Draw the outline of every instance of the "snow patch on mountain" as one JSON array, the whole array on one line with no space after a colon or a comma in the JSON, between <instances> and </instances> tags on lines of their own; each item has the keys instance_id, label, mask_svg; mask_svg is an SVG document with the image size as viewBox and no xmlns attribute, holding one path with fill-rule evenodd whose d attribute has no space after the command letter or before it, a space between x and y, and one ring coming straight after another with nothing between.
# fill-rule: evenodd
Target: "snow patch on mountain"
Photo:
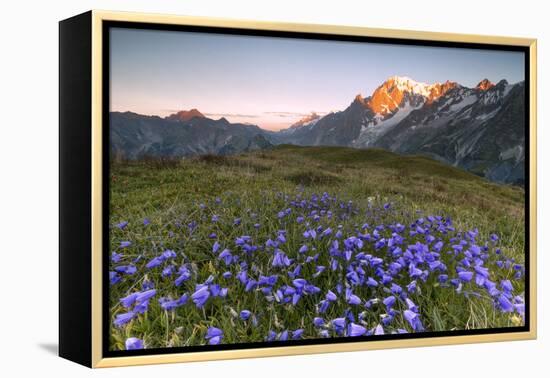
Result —
<instances>
[{"instance_id":1,"label":"snow patch on mountain","mask_svg":"<svg viewBox=\"0 0 550 378\"><path fill-rule=\"evenodd\" d=\"M518 162L523 158L524 154L524 147L521 145L517 145L502 152L501 152L499 156L501 160L506 160L513 159L517 162Z\"/></svg>"},{"instance_id":2,"label":"snow patch on mountain","mask_svg":"<svg viewBox=\"0 0 550 378\"><path fill-rule=\"evenodd\" d=\"M484 121L493 117L500 111L501 107L497 107L496 109L488 113L482 114L475 117L476 120L479 120Z\"/></svg>"},{"instance_id":3,"label":"snow patch on mountain","mask_svg":"<svg viewBox=\"0 0 550 378\"><path fill-rule=\"evenodd\" d=\"M462 99L461 101L450 106L449 110L452 112L460 111L462 109L474 103L479 99L476 95L472 94Z\"/></svg>"},{"instance_id":4,"label":"snow patch on mountain","mask_svg":"<svg viewBox=\"0 0 550 378\"><path fill-rule=\"evenodd\" d=\"M360 147L367 147L371 145L380 137L402 121L413 111L422 107L422 105L414 107L407 101L402 107L398 108L398 111L394 113L394 115L385 119L380 119L380 117L376 117L366 125L363 123L359 136L352 143L353 146Z\"/></svg>"}]
</instances>

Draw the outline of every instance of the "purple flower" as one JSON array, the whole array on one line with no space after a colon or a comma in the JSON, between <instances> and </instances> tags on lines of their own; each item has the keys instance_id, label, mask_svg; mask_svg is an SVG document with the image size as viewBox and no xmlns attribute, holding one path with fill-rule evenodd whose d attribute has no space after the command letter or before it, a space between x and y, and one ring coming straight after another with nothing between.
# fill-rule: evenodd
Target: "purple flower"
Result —
<instances>
[{"instance_id":1,"label":"purple flower","mask_svg":"<svg viewBox=\"0 0 550 378\"><path fill-rule=\"evenodd\" d=\"M295 340L299 339L301 338L304 331L303 329L299 329L292 331L292 339Z\"/></svg>"},{"instance_id":2,"label":"purple flower","mask_svg":"<svg viewBox=\"0 0 550 378\"><path fill-rule=\"evenodd\" d=\"M180 306L185 305L189 297L188 294L183 294L177 301L177 305Z\"/></svg>"},{"instance_id":3,"label":"purple flower","mask_svg":"<svg viewBox=\"0 0 550 378\"><path fill-rule=\"evenodd\" d=\"M308 251L308 246L306 245L302 245L299 250L299 253L303 254L304 253Z\"/></svg>"},{"instance_id":4,"label":"purple flower","mask_svg":"<svg viewBox=\"0 0 550 378\"><path fill-rule=\"evenodd\" d=\"M258 282L259 285L264 285L271 286L275 285L278 279L278 276L276 275L266 276L260 275Z\"/></svg>"},{"instance_id":5,"label":"purple flower","mask_svg":"<svg viewBox=\"0 0 550 378\"><path fill-rule=\"evenodd\" d=\"M313 320L313 323L315 327L321 327L325 325L325 323L323 319L319 317L315 317Z\"/></svg>"},{"instance_id":6,"label":"purple flower","mask_svg":"<svg viewBox=\"0 0 550 378\"><path fill-rule=\"evenodd\" d=\"M114 251L113 251L111 256L111 260L113 263L117 263L120 262L120 261L123 256L123 254L121 253L117 253Z\"/></svg>"},{"instance_id":7,"label":"purple flower","mask_svg":"<svg viewBox=\"0 0 550 378\"><path fill-rule=\"evenodd\" d=\"M321 292L321 290L320 288L315 286L316 285L308 284L306 285L305 285L303 289L304 293L308 294L309 295L317 294L317 293Z\"/></svg>"},{"instance_id":8,"label":"purple flower","mask_svg":"<svg viewBox=\"0 0 550 378\"><path fill-rule=\"evenodd\" d=\"M319 303L318 312L321 313L325 313L330 305L330 301L328 300L323 300Z\"/></svg>"},{"instance_id":9,"label":"purple flower","mask_svg":"<svg viewBox=\"0 0 550 378\"><path fill-rule=\"evenodd\" d=\"M135 301L139 303L140 302L144 302L148 300L154 296L155 294L156 296L156 291L155 289L151 289L140 293L136 296Z\"/></svg>"},{"instance_id":10,"label":"purple flower","mask_svg":"<svg viewBox=\"0 0 550 378\"><path fill-rule=\"evenodd\" d=\"M361 300L357 295L353 294L352 290L348 288L347 290L346 288L346 301L350 304L354 305L358 305L361 304Z\"/></svg>"},{"instance_id":11,"label":"purple flower","mask_svg":"<svg viewBox=\"0 0 550 378\"><path fill-rule=\"evenodd\" d=\"M239 246L242 246L246 244L247 243L249 243L252 239L251 237L247 235L242 235L244 236L237 237L235 240L235 244Z\"/></svg>"},{"instance_id":12,"label":"purple flower","mask_svg":"<svg viewBox=\"0 0 550 378\"><path fill-rule=\"evenodd\" d=\"M384 335L385 333L383 328L382 325L378 324L375 328L374 331L374 335Z\"/></svg>"},{"instance_id":13,"label":"purple flower","mask_svg":"<svg viewBox=\"0 0 550 378\"><path fill-rule=\"evenodd\" d=\"M143 291L154 289L154 283L150 280L149 279L145 279L142 283L142 285L141 286Z\"/></svg>"},{"instance_id":14,"label":"purple flower","mask_svg":"<svg viewBox=\"0 0 550 378\"><path fill-rule=\"evenodd\" d=\"M121 327L129 322L135 317L135 312L131 311L126 313L116 315L114 322L113 322L116 327Z\"/></svg>"},{"instance_id":15,"label":"purple flower","mask_svg":"<svg viewBox=\"0 0 550 378\"><path fill-rule=\"evenodd\" d=\"M251 311L247 310L242 310L240 313L240 318L245 321L249 319L251 315Z\"/></svg>"},{"instance_id":16,"label":"purple flower","mask_svg":"<svg viewBox=\"0 0 550 378\"><path fill-rule=\"evenodd\" d=\"M348 332L349 336L355 337L358 336L363 336L367 332L366 328L362 326L352 322L353 323L350 323Z\"/></svg>"},{"instance_id":17,"label":"purple flower","mask_svg":"<svg viewBox=\"0 0 550 378\"><path fill-rule=\"evenodd\" d=\"M129 241L121 241L120 244L120 248L125 248L129 247L132 243Z\"/></svg>"},{"instance_id":18,"label":"purple flower","mask_svg":"<svg viewBox=\"0 0 550 378\"><path fill-rule=\"evenodd\" d=\"M511 280L502 280L501 282L501 286L504 291L508 293L510 293L513 291L513 287L510 281Z\"/></svg>"},{"instance_id":19,"label":"purple flower","mask_svg":"<svg viewBox=\"0 0 550 378\"><path fill-rule=\"evenodd\" d=\"M277 336L276 332L275 332L271 330L270 329L266 338L266 341L273 341L275 340Z\"/></svg>"},{"instance_id":20,"label":"purple flower","mask_svg":"<svg viewBox=\"0 0 550 378\"><path fill-rule=\"evenodd\" d=\"M325 237L330 235L332 233L332 229L329 227L327 228L321 233L321 237Z\"/></svg>"},{"instance_id":21,"label":"purple flower","mask_svg":"<svg viewBox=\"0 0 550 378\"><path fill-rule=\"evenodd\" d=\"M205 339L208 340L208 344L212 345L216 345L220 343L223 337L223 332L221 329L214 327L209 327L205 336Z\"/></svg>"},{"instance_id":22,"label":"purple flower","mask_svg":"<svg viewBox=\"0 0 550 378\"><path fill-rule=\"evenodd\" d=\"M122 277L115 272L110 271L109 274L109 276L110 284L113 285L121 281Z\"/></svg>"},{"instance_id":23,"label":"purple flower","mask_svg":"<svg viewBox=\"0 0 550 378\"><path fill-rule=\"evenodd\" d=\"M277 267L287 267L291 265L291 261L290 260L284 252L280 250L276 250L272 263L272 266Z\"/></svg>"},{"instance_id":24,"label":"purple flower","mask_svg":"<svg viewBox=\"0 0 550 378\"><path fill-rule=\"evenodd\" d=\"M325 297L327 301L336 301L337 299L337 297L335 293L330 290L329 289Z\"/></svg>"},{"instance_id":25,"label":"purple flower","mask_svg":"<svg viewBox=\"0 0 550 378\"><path fill-rule=\"evenodd\" d=\"M316 239L317 234L315 230L311 229L309 230L308 230L303 233L303 237L307 239L309 238L314 239Z\"/></svg>"},{"instance_id":26,"label":"purple flower","mask_svg":"<svg viewBox=\"0 0 550 378\"><path fill-rule=\"evenodd\" d=\"M121 303L124 307L129 308L134 304L139 293L136 292L136 293L129 294L129 295L120 299L120 300Z\"/></svg>"},{"instance_id":27,"label":"purple flower","mask_svg":"<svg viewBox=\"0 0 550 378\"><path fill-rule=\"evenodd\" d=\"M229 249L225 249L219 254L218 258L224 261L224 262L226 266L230 265L233 258L233 257L230 250Z\"/></svg>"},{"instance_id":28,"label":"purple flower","mask_svg":"<svg viewBox=\"0 0 550 378\"><path fill-rule=\"evenodd\" d=\"M331 321L334 328L337 333L341 333L344 329L346 325L346 318L342 317L341 318L337 318Z\"/></svg>"},{"instance_id":29,"label":"purple flower","mask_svg":"<svg viewBox=\"0 0 550 378\"><path fill-rule=\"evenodd\" d=\"M179 275L177 279L176 279L174 283L176 286L180 286L184 281L186 281L191 278L191 273L187 268L183 267L179 269Z\"/></svg>"},{"instance_id":30,"label":"purple flower","mask_svg":"<svg viewBox=\"0 0 550 378\"><path fill-rule=\"evenodd\" d=\"M406 298L405 301L408 307L408 309L412 311L417 313L418 311L418 307L416 305L410 298Z\"/></svg>"},{"instance_id":31,"label":"purple flower","mask_svg":"<svg viewBox=\"0 0 550 378\"><path fill-rule=\"evenodd\" d=\"M159 302L163 310L169 311L173 310L178 307L178 301L174 300L171 300L163 297L159 299Z\"/></svg>"},{"instance_id":32,"label":"purple flower","mask_svg":"<svg viewBox=\"0 0 550 378\"><path fill-rule=\"evenodd\" d=\"M208 287L207 285L203 285L191 295L191 297L193 301L198 308L202 308L205 304L210 296L210 292Z\"/></svg>"},{"instance_id":33,"label":"purple flower","mask_svg":"<svg viewBox=\"0 0 550 378\"><path fill-rule=\"evenodd\" d=\"M172 265L170 265L163 269L161 276L162 274L162 277L168 277L172 275L174 271L174 266Z\"/></svg>"},{"instance_id":34,"label":"purple flower","mask_svg":"<svg viewBox=\"0 0 550 378\"><path fill-rule=\"evenodd\" d=\"M128 226L128 221L124 221L119 223L115 226L118 228L122 230L122 229L126 228L127 224Z\"/></svg>"},{"instance_id":35,"label":"purple flower","mask_svg":"<svg viewBox=\"0 0 550 378\"><path fill-rule=\"evenodd\" d=\"M126 351L127 350L137 350L145 348L142 340L135 337L129 337L125 342Z\"/></svg>"},{"instance_id":36,"label":"purple flower","mask_svg":"<svg viewBox=\"0 0 550 378\"><path fill-rule=\"evenodd\" d=\"M424 330L423 326L420 319L420 316L416 313L410 310L405 310L403 313L404 318L408 321L410 325L415 331L420 332Z\"/></svg>"},{"instance_id":37,"label":"purple flower","mask_svg":"<svg viewBox=\"0 0 550 378\"><path fill-rule=\"evenodd\" d=\"M514 307L510 300L503 294L498 297L498 303L500 307L503 312L512 312L514 309Z\"/></svg>"},{"instance_id":38,"label":"purple flower","mask_svg":"<svg viewBox=\"0 0 550 378\"><path fill-rule=\"evenodd\" d=\"M396 299L394 295L386 297L383 301L384 305L389 309L393 307L396 301Z\"/></svg>"},{"instance_id":39,"label":"purple flower","mask_svg":"<svg viewBox=\"0 0 550 378\"><path fill-rule=\"evenodd\" d=\"M217 241L213 244L212 251L213 253L217 253L220 247L219 241L218 243Z\"/></svg>"},{"instance_id":40,"label":"purple flower","mask_svg":"<svg viewBox=\"0 0 550 378\"><path fill-rule=\"evenodd\" d=\"M118 266L113 269L117 272L120 273L122 273L128 275L133 275L135 272L136 274L137 268L133 265L126 265L122 266Z\"/></svg>"},{"instance_id":41,"label":"purple flower","mask_svg":"<svg viewBox=\"0 0 550 378\"><path fill-rule=\"evenodd\" d=\"M165 250L161 255L164 260L167 260L171 258L175 258L176 257L176 253L172 250Z\"/></svg>"},{"instance_id":42,"label":"purple flower","mask_svg":"<svg viewBox=\"0 0 550 378\"><path fill-rule=\"evenodd\" d=\"M460 271L462 272L458 272L458 277L464 282L469 282L472 280L473 276L473 272L467 271Z\"/></svg>"},{"instance_id":43,"label":"purple flower","mask_svg":"<svg viewBox=\"0 0 550 378\"><path fill-rule=\"evenodd\" d=\"M374 279L372 277L368 277L366 282L367 286L371 287L375 287L378 286L378 282Z\"/></svg>"},{"instance_id":44,"label":"purple flower","mask_svg":"<svg viewBox=\"0 0 550 378\"><path fill-rule=\"evenodd\" d=\"M257 283L257 281L253 279L249 279L246 284L245 287L245 291L248 292L254 289L258 286Z\"/></svg>"},{"instance_id":45,"label":"purple flower","mask_svg":"<svg viewBox=\"0 0 550 378\"><path fill-rule=\"evenodd\" d=\"M489 270L487 267L479 266L475 266L474 269L476 273L476 276L480 276L486 279L490 278L489 277Z\"/></svg>"},{"instance_id":46,"label":"purple flower","mask_svg":"<svg viewBox=\"0 0 550 378\"><path fill-rule=\"evenodd\" d=\"M400 286L394 283L391 284L391 289L390 289L393 294L400 295L403 290Z\"/></svg>"},{"instance_id":47,"label":"purple flower","mask_svg":"<svg viewBox=\"0 0 550 378\"><path fill-rule=\"evenodd\" d=\"M162 255L160 256L155 257L149 261L146 265L146 268L151 269L157 267L163 263L164 261L164 257L163 259Z\"/></svg>"},{"instance_id":48,"label":"purple flower","mask_svg":"<svg viewBox=\"0 0 550 378\"><path fill-rule=\"evenodd\" d=\"M228 279L232 277L232 273L229 271L227 271L223 273L222 276L224 279Z\"/></svg>"}]
</instances>

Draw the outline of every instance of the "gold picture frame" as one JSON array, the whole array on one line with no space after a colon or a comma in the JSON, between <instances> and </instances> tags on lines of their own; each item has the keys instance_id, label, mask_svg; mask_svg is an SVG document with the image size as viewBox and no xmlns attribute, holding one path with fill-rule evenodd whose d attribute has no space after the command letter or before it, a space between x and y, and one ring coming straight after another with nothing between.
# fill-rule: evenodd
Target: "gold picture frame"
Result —
<instances>
[{"instance_id":1,"label":"gold picture frame","mask_svg":"<svg viewBox=\"0 0 550 378\"><path fill-rule=\"evenodd\" d=\"M89 289L89 295L84 294L90 315L82 320L83 324L72 325L70 330L66 330L69 314L60 317L60 352L62 356L94 368L152 364L246 358L398 348L535 339L537 334L536 247L537 174L536 157L536 112L537 94L536 57L537 43L536 39L372 28L328 25L283 23L138 13L117 12L94 10L83 15L84 25L76 18L61 22L61 50L67 51L67 57L81 45L62 35L85 29L90 43L84 45L90 48L89 81L84 91L90 90L90 103L81 107L89 106L89 114L79 119L90 120L90 126L87 130L89 143L90 163L89 171L90 197L88 204L90 218L89 227L89 244L81 247L89 249L89 253L76 269L89 269L89 286L75 282L88 276L76 277L64 272L78 262L66 260L71 258L63 250L68 244L61 242L61 260L60 302L64 296L70 297L74 294L68 286ZM105 105L103 97L103 23L112 21L151 24L203 26L269 31L277 31L429 41L518 46L527 47L529 55L529 100L529 181L529 235L525 237L529 244L529 304L529 331L518 332L401 339L397 340L376 340L365 342L339 343L226 350L113 357L103 356L103 278L103 223L104 200L103 193L103 109ZM85 358L73 351L75 343L68 333L78 329L85 329L88 321L90 325L83 342L91 344L83 353L90 356ZM66 110L74 100L62 94L60 103L61 123ZM77 194L66 193L66 203L59 206L69 206L70 201L77 201ZM63 226L60 231L62 240L72 225L62 220ZM60 51L60 74L64 76L64 52ZM67 313L69 304L60 303L60 313ZM67 168L67 176L72 172Z\"/></svg>"}]
</instances>

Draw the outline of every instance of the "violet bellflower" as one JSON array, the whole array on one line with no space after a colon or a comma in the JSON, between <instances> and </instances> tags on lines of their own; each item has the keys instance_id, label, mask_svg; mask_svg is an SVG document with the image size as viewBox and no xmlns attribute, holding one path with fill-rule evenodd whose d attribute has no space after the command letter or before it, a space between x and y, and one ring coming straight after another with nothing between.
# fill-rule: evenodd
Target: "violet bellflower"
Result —
<instances>
[{"instance_id":1,"label":"violet bellflower","mask_svg":"<svg viewBox=\"0 0 550 378\"><path fill-rule=\"evenodd\" d=\"M142 340L138 338L134 337L129 337L125 342L126 351L127 350L137 350L142 349L144 348L144 344Z\"/></svg>"}]
</instances>

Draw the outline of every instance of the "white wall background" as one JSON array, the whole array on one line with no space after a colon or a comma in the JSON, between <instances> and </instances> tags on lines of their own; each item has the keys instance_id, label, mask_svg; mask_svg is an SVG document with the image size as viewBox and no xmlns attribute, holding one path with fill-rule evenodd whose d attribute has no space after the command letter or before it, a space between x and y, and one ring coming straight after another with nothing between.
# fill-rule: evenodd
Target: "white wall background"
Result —
<instances>
[{"instance_id":1,"label":"white wall background","mask_svg":"<svg viewBox=\"0 0 550 378\"><path fill-rule=\"evenodd\" d=\"M549 373L550 333L546 311L550 280L545 273L550 261L547 254L550 243L546 236L550 229L549 176L544 170L550 161L550 136L547 127L550 84L550 27L544 1L475 1L469 0L441 1L399 0L370 2L346 0L326 1L270 0L266 1L224 0L91 1L76 0L60 2L12 0L1 2L0 93L1 101L0 140L0 373L3 377L49 375L75 377L94 375L104 377L120 376L227 377L237 376L290 377L306 375L310 377L399 376L443 377L534 377ZM58 21L92 8L307 23L321 23L465 33L535 37L539 39L539 137L539 200L539 282L539 339L535 341L408 349L156 366L92 371L56 357L57 332L58 162L58 110Z\"/></svg>"}]
</instances>

